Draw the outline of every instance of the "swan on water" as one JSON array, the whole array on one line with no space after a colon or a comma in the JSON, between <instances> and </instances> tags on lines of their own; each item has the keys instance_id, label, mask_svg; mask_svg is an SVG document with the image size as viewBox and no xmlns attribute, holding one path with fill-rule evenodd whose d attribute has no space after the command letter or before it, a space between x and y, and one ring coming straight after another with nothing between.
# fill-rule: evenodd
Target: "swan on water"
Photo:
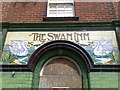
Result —
<instances>
[{"instance_id":1,"label":"swan on water","mask_svg":"<svg viewBox=\"0 0 120 90\"><path fill-rule=\"evenodd\" d=\"M26 42L22 41L12 40L11 43L12 46L9 46L10 52L15 55L22 56L26 56L28 54L28 50L26 44Z\"/></svg>"},{"instance_id":2,"label":"swan on water","mask_svg":"<svg viewBox=\"0 0 120 90\"><path fill-rule=\"evenodd\" d=\"M104 56L110 54L113 50L114 47L112 43L112 40L101 40L99 41L94 41L94 43L97 43L94 50L94 54L97 56Z\"/></svg>"}]
</instances>

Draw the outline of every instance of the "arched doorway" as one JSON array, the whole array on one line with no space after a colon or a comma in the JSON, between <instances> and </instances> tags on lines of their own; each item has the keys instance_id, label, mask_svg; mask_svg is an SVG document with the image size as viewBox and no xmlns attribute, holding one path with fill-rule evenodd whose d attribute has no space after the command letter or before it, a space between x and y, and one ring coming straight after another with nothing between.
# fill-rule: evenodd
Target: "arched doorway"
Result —
<instances>
[{"instance_id":1,"label":"arched doorway","mask_svg":"<svg viewBox=\"0 0 120 90\"><path fill-rule=\"evenodd\" d=\"M30 58L28 64L27 64L30 69L34 72L33 75L33 79L32 88L37 88L41 85L39 85L40 79L40 73L46 62L50 60L52 58L56 57L60 56L58 57L64 57L62 56L68 57L73 60L73 61L77 63L77 64L80 68L81 73L82 77L82 88L85 88L87 90L89 87L89 80L88 71L89 73L93 65L93 62L89 54L80 46L72 42L68 41L63 41L63 40L61 41L57 40L59 41L55 41L49 42L43 45L36 50Z\"/></svg>"},{"instance_id":2,"label":"arched doorway","mask_svg":"<svg viewBox=\"0 0 120 90\"><path fill-rule=\"evenodd\" d=\"M82 74L80 68L75 61L65 56L59 56L52 58L45 63L42 68L40 72L39 87L40 88L63 88L64 90L68 90L68 88L82 88Z\"/></svg>"}]
</instances>

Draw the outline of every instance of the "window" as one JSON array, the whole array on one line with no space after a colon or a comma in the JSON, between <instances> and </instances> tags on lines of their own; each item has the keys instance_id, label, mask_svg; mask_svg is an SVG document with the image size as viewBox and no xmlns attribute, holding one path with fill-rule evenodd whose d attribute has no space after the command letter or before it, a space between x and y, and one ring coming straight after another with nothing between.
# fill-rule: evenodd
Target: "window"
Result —
<instances>
[{"instance_id":1,"label":"window","mask_svg":"<svg viewBox=\"0 0 120 90\"><path fill-rule=\"evenodd\" d=\"M74 4L73 0L48 0L48 4L47 13L47 17L74 17Z\"/></svg>"}]
</instances>

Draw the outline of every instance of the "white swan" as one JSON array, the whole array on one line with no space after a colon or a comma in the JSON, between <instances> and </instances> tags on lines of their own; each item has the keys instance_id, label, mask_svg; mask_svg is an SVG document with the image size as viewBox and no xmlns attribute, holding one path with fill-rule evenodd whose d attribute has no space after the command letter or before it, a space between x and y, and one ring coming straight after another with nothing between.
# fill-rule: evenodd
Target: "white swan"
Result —
<instances>
[{"instance_id":1,"label":"white swan","mask_svg":"<svg viewBox=\"0 0 120 90\"><path fill-rule=\"evenodd\" d=\"M22 56L26 56L28 54L28 50L25 42L23 41L12 40L11 42L13 43L11 45L13 46L9 46L10 52L15 55Z\"/></svg>"},{"instance_id":2,"label":"white swan","mask_svg":"<svg viewBox=\"0 0 120 90\"><path fill-rule=\"evenodd\" d=\"M103 40L99 41L94 41L97 42L96 46L94 50L94 54L98 56L103 56L107 55L112 52L112 51L114 47L112 43L112 40Z\"/></svg>"}]
</instances>

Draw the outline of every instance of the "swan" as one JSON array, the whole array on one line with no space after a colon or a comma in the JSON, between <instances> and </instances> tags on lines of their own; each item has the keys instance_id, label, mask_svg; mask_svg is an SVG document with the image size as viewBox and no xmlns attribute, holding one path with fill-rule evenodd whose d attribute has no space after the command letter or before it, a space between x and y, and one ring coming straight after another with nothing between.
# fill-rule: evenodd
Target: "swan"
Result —
<instances>
[{"instance_id":1,"label":"swan","mask_svg":"<svg viewBox=\"0 0 120 90\"><path fill-rule=\"evenodd\" d=\"M94 54L97 56L104 56L110 54L113 50L114 47L112 43L112 40L101 40L99 41L94 41L97 42L97 43L94 49Z\"/></svg>"},{"instance_id":2,"label":"swan","mask_svg":"<svg viewBox=\"0 0 120 90\"><path fill-rule=\"evenodd\" d=\"M28 54L28 50L25 42L23 41L12 40L11 43L12 41L11 45L13 46L9 46L10 52L15 55L20 56L26 56Z\"/></svg>"}]
</instances>

